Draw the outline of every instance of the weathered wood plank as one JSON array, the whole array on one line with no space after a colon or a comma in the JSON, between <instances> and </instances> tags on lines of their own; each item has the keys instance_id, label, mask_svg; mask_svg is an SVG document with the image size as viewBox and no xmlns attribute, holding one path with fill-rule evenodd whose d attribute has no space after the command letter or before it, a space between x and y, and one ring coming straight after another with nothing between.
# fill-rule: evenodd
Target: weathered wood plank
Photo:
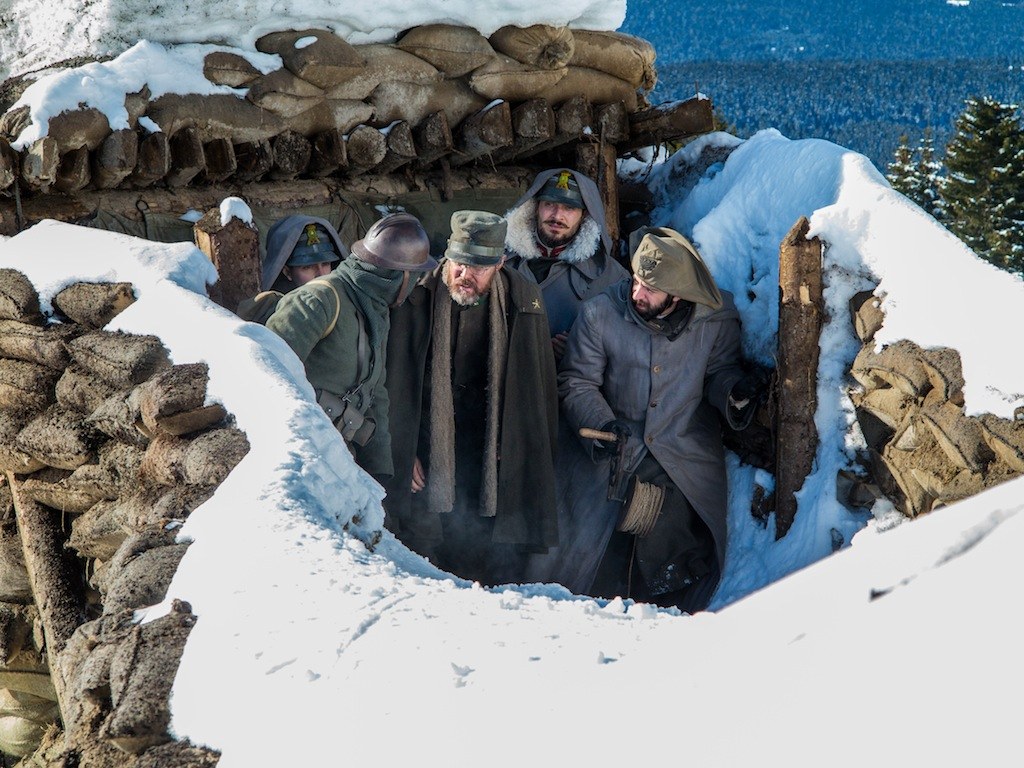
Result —
<instances>
[{"instance_id":1,"label":"weathered wood plank","mask_svg":"<svg viewBox=\"0 0 1024 768\"><path fill-rule=\"evenodd\" d=\"M349 175L357 175L365 173L379 165L385 158L387 151L387 141L385 136L377 129L364 125L359 125L349 133L347 139L347 149L349 164Z\"/></svg>"},{"instance_id":2,"label":"weathered wood plank","mask_svg":"<svg viewBox=\"0 0 1024 768\"><path fill-rule=\"evenodd\" d=\"M307 175L313 178L321 178L332 174L347 167L348 163L346 142L343 134L337 128L317 134L313 140L310 160L307 169Z\"/></svg>"},{"instance_id":3,"label":"weathered wood plank","mask_svg":"<svg viewBox=\"0 0 1024 768\"><path fill-rule=\"evenodd\" d=\"M185 127L175 133L169 140L170 158L170 169L165 178L170 187L181 187L186 185L194 179L205 167L205 157L202 143L197 131L191 127Z\"/></svg>"},{"instance_id":4,"label":"weathered wood plank","mask_svg":"<svg viewBox=\"0 0 1024 768\"><path fill-rule=\"evenodd\" d=\"M457 167L474 161L500 148L513 146L515 136L512 128L511 109L507 101L502 101L491 105L465 119L457 130L456 149L451 158L451 166Z\"/></svg>"},{"instance_id":5,"label":"weathered wood plank","mask_svg":"<svg viewBox=\"0 0 1024 768\"><path fill-rule=\"evenodd\" d=\"M43 136L22 152L21 167L21 178L28 190L32 191L45 192L50 188L56 179L59 163L59 154L57 141L48 136Z\"/></svg>"},{"instance_id":6,"label":"weathered wood plank","mask_svg":"<svg viewBox=\"0 0 1024 768\"><path fill-rule=\"evenodd\" d=\"M555 110L556 131L554 137L547 141L543 141L518 155L518 159L522 160L530 158L542 153L547 152L578 140L592 130L594 119L593 109L590 103L584 96L580 95L567 100Z\"/></svg>"},{"instance_id":7,"label":"weathered wood plank","mask_svg":"<svg viewBox=\"0 0 1024 768\"><path fill-rule=\"evenodd\" d=\"M776 539L784 536L794 521L797 507L796 493L801 489L812 468L818 440L814 417L817 401L817 376L819 353L819 339L823 320L822 245L818 238L808 239L809 223L806 217L801 217L782 241L780 248L779 362L778 367L779 392L776 443Z\"/></svg>"},{"instance_id":8,"label":"weathered wood plank","mask_svg":"<svg viewBox=\"0 0 1024 768\"><path fill-rule=\"evenodd\" d=\"M620 238L618 184L616 165L617 154L614 145L600 142L581 142L577 147L576 169L593 179L597 184L605 210L606 227L616 249Z\"/></svg>"},{"instance_id":9,"label":"weathered wood plank","mask_svg":"<svg viewBox=\"0 0 1024 768\"><path fill-rule=\"evenodd\" d=\"M233 145L228 139L218 138L204 143L204 155L206 163L202 176L206 182L215 184L223 181L233 176L237 170L237 161Z\"/></svg>"},{"instance_id":10,"label":"weathered wood plank","mask_svg":"<svg viewBox=\"0 0 1024 768\"><path fill-rule=\"evenodd\" d=\"M210 298L231 311L235 311L240 301L259 293L261 283L261 270L258 233L255 228L235 218L222 225L219 207L207 212L194 226L196 244L211 260L218 272L218 280L210 289Z\"/></svg>"},{"instance_id":11,"label":"weathered wood plank","mask_svg":"<svg viewBox=\"0 0 1024 768\"><path fill-rule=\"evenodd\" d=\"M129 182L135 187L146 187L165 177L170 172L171 156L170 143L167 134L160 132L156 132L147 135L140 141L136 166L133 172L129 177Z\"/></svg>"},{"instance_id":12,"label":"weathered wood plank","mask_svg":"<svg viewBox=\"0 0 1024 768\"><path fill-rule=\"evenodd\" d=\"M14 182L18 175L20 159L17 152L13 149L5 138L0 137L0 191L6 190L13 186Z\"/></svg>"},{"instance_id":13,"label":"weathered wood plank","mask_svg":"<svg viewBox=\"0 0 1024 768\"><path fill-rule=\"evenodd\" d=\"M450 154L454 149L454 141L449 122L443 111L438 111L425 118L413 131L414 142L418 158L417 167L425 167Z\"/></svg>"},{"instance_id":14,"label":"weathered wood plank","mask_svg":"<svg viewBox=\"0 0 1024 768\"><path fill-rule=\"evenodd\" d=\"M240 183L250 183L258 181L268 174L273 165L273 151L269 140L254 142L244 142L234 145L236 164L235 180Z\"/></svg>"},{"instance_id":15,"label":"weathered wood plank","mask_svg":"<svg viewBox=\"0 0 1024 768\"><path fill-rule=\"evenodd\" d=\"M287 180L295 178L306 170L312 154L312 144L307 138L294 131L285 131L272 139L271 144L273 152L273 165L269 173L269 177L275 180Z\"/></svg>"},{"instance_id":16,"label":"weathered wood plank","mask_svg":"<svg viewBox=\"0 0 1024 768\"><path fill-rule=\"evenodd\" d=\"M90 183L91 175L89 150L85 145L68 152L61 156L57 174L53 187L64 194L72 194L84 188Z\"/></svg>"},{"instance_id":17,"label":"weathered wood plank","mask_svg":"<svg viewBox=\"0 0 1024 768\"><path fill-rule=\"evenodd\" d=\"M386 142L386 150L385 157L374 170L375 173L391 173L417 159L417 154L411 126L405 121L397 121L381 132L385 134Z\"/></svg>"},{"instance_id":18,"label":"weathered wood plank","mask_svg":"<svg viewBox=\"0 0 1024 768\"><path fill-rule=\"evenodd\" d=\"M522 103L513 109L511 114L514 139L512 146L495 150L491 155L494 164L501 164L510 161L543 142L552 140L556 133L556 124L555 113L546 100L534 99Z\"/></svg>"},{"instance_id":19,"label":"weathered wood plank","mask_svg":"<svg viewBox=\"0 0 1024 768\"><path fill-rule=\"evenodd\" d=\"M625 104L621 101L598 106L594 117L596 134L607 143L616 145L624 141L629 137L630 129L629 114Z\"/></svg>"},{"instance_id":20,"label":"weathered wood plank","mask_svg":"<svg viewBox=\"0 0 1024 768\"><path fill-rule=\"evenodd\" d=\"M712 102L708 98L694 97L687 100L666 104L636 112L629 116L630 130L630 137L619 146L620 151L658 144L710 132L714 129Z\"/></svg>"},{"instance_id":21,"label":"weathered wood plank","mask_svg":"<svg viewBox=\"0 0 1024 768\"><path fill-rule=\"evenodd\" d=\"M112 132L105 138L92 156L92 184L99 189L113 189L132 173L137 165L139 144L138 136L133 129L121 129Z\"/></svg>"}]
</instances>

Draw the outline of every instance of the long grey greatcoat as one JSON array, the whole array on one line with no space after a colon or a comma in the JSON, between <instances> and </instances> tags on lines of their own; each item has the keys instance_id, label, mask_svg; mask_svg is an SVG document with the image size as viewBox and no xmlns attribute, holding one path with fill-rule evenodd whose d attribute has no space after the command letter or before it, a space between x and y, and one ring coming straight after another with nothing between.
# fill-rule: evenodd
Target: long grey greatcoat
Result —
<instances>
[{"instance_id":1,"label":"long grey greatcoat","mask_svg":"<svg viewBox=\"0 0 1024 768\"><path fill-rule=\"evenodd\" d=\"M718 311L697 303L689 323L674 340L649 328L631 307L629 280L625 280L584 304L570 337L558 378L562 412L575 434L581 426L599 429L611 419L624 419L633 430L627 445L632 454L631 472L650 451L713 533L719 569L725 564L727 489L721 423L715 410L729 419L728 394L742 375L740 363L740 323L731 294L722 290L723 306ZM585 592L591 582L617 520L621 503L605 501L610 460L605 459L587 470L578 466L572 480L576 530L561 533L564 571L558 581L576 580L573 585Z\"/></svg>"},{"instance_id":2,"label":"long grey greatcoat","mask_svg":"<svg viewBox=\"0 0 1024 768\"><path fill-rule=\"evenodd\" d=\"M575 319L582 302L627 276L627 270L611 256L611 241L606 229L604 209L596 183L583 174L571 172L580 187L587 215L582 222L579 232L562 252L544 280L539 283L548 316L550 335L568 331ZM542 257L536 238L536 202L534 196L545 182L562 169L550 169L539 174L529 189L506 214L508 225L506 240L507 269L513 269L533 284L537 281L527 262Z\"/></svg>"}]
</instances>

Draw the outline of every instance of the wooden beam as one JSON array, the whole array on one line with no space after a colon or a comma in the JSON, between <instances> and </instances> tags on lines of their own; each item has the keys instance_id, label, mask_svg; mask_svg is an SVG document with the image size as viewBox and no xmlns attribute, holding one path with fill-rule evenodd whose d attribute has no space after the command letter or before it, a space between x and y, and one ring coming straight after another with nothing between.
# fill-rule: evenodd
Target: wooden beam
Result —
<instances>
[{"instance_id":1,"label":"wooden beam","mask_svg":"<svg viewBox=\"0 0 1024 768\"><path fill-rule=\"evenodd\" d=\"M298 132L288 130L271 139L271 144L273 152L273 165L269 173L270 178L276 180L287 180L292 179L305 171L309 163L312 152L312 143Z\"/></svg>"},{"instance_id":2,"label":"wooden beam","mask_svg":"<svg viewBox=\"0 0 1024 768\"><path fill-rule=\"evenodd\" d=\"M607 143L616 145L626 140L629 136L630 131L629 114L624 103L620 101L599 106L595 111L595 133Z\"/></svg>"},{"instance_id":3,"label":"wooden beam","mask_svg":"<svg viewBox=\"0 0 1024 768\"><path fill-rule=\"evenodd\" d=\"M13 184L19 173L19 168L20 160L18 154L10 145L7 139L0 137L0 192L9 189Z\"/></svg>"},{"instance_id":4,"label":"wooden beam","mask_svg":"<svg viewBox=\"0 0 1024 768\"><path fill-rule=\"evenodd\" d=\"M261 266L259 254L259 239L255 228L234 217L225 224L221 223L220 211L218 206L209 211L194 225L195 243L211 260L218 272L218 280L210 290L211 300L234 312L241 301L259 293L261 285Z\"/></svg>"},{"instance_id":5,"label":"wooden beam","mask_svg":"<svg viewBox=\"0 0 1024 768\"><path fill-rule=\"evenodd\" d=\"M269 140L254 142L244 142L236 144L234 148L236 163L236 168L234 179L240 183L250 183L259 181L268 174L273 165L273 151Z\"/></svg>"},{"instance_id":6,"label":"wooden beam","mask_svg":"<svg viewBox=\"0 0 1024 768\"><path fill-rule=\"evenodd\" d=\"M714 127L711 101L706 98L694 97L687 100L674 102L635 112L629 116L630 130L630 137L619 147L620 151L655 145L710 132Z\"/></svg>"},{"instance_id":7,"label":"wooden beam","mask_svg":"<svg viewBox=\"0 0 1024 768\"><path fill-rule=\"evenodd\" d=\"M139 144L137 161L135 169L129 177L129 182L135 187L146 187L165 177L170 172L171 155L169 139L164 132L155 132L144 137Z\"/></svg>"},{"instance_id":8,"label":"wooden beam","mask_svg":"<svg viewBox=\"0 0 1024 768\"><path fill-rule=\"evenodd\" d=\"M43 136L35 141L31 146L22 152L21 167L21 177L28 190L46 192L56 179L59 163L59 154L57 142L49 136Z\"/></svg>"},{"instance_id":9,"label":"wooden beam","mask_svg":"<svg viewBox=\"0 0 1024 768\"><path fill-rule=\"evenodd\" d=\"M130 129L122 129L112 132L104 139L93 155L92 160L92 184L99 189L108 189L116 187L135 170L137 164L139 141L136 132Z\"/></svg>"},{"instance_id":10,"label":"wooden beam","mask_svg":"<svg viewBox=\"0 0 1024 768\"><path fill-rule=\"evenodd\" d=\"M186 185L190 182L204 169L206 164L203 146L197 131L190 126L179 130L169 140L170 158L170 169L166 177L167 185L173 187L181 187Z\"/></svg>"},{"instance_id":11,"label":"wooden beam","mask_svg":"<svg viewBox=\"0 0 1024 768\"><path fill-rule=\"evenodd\" d=\"M219 183L233 176L237 169L237 161L233 145L228 139L220 138L204 143L204 155L206 163L202 176L206 182L214 184Z\"/></svg>"},{"instance_id":12,"label":"wooden beam","mask_svg":"<svg viewBox=\"0 0 1024 768\"><path fill-rule=\"evenodd\" d=\"M34 601L42 626L47 658L61 716L63 722L68 723L72 711L68 693L68 682L61 671L60 656L77 627L84 623L86 616L81 574L76 567L74 555L65 548L65 537L61 531L59 514L40 505L21 491L20 482L13 473L7 472L6 477L12 493L17 524Z\"/></svg>"},{"instance_id":13,"label":"wooden beam","mask_svg":"<svg viewBox=\"0 0 1024 768\"><path fill-rule=\"evenodd\" d=\"M454 140L446 114L441 110L430 115L420 122L413 130L413 136L418 158L417 167L425 167L450 154L454 149Z\"/></svg>"},{"instance_id":14,"label":"wooden beam","mask_svg":"<svg viewBox=\"0 0 1024 768\"><path fill-rule=\"evenodd\" d=\"M411 126L405 121L397 121L383 131L386 139L386 151L384 159L374 170L375 173L391 173L413 161L417 158L417 154Z\"/></svg>"},{"instance_id":15,"label":"wooden beam","mask_svg":"<svg viewBox=\"0 0 1024 768\"><path fill-rule=\"evenodd\" d=\"M359 125L348 134L347 141L347 151L349 163L349 175L357 175L365 173L379 165L385 158L387 151L387 144L386 137L377 129L364 125Z\"/></svg>"},{"instance_id":16,"label":"wooden beam","mask_svg":"<svg viewBox=\"0 0 1024 768\"><path fill-rule=\"evenodd\" d=\"M495 164L501 164L512 160L541 143L553 139L556 133L556 121L554 111L545 99L534 99L522 103L513 109L511 115L514 138L512 146L495 150L490 156Z\"/></svg>"},{"instance_id":17,"label":"wooden beam","mask_svg":"<svg viewBox=\"0 0 1024 768\"><path fill-rule=\"evenodd\" d=\"M778 387L779 393L776 445L776 539L784 536L792 524L797 510L796 494L802 487L813 466L818 440L814 418L817 402L817 375L819 355L819 339L823 320L822 245L818 238L808 239L809 223L806 217L801 217L782 241L780 248L779 282L780 286Z\"/></svg>"},{"instance_id":18,"label":"wooden beam","mask_svg":"<svg viewBox=\"0 0 1024 768\"><path fill-rule=\"evenodd\" d=\"M72 194L84 188L89 184L91 179L90 160L89 150L85 145L68 152L61 156L57 174L54 184L55 189L65 194Z\"/></svg>"},{"instance_id":19,"label":"wooden beam","mask_svg":"<svg viewBox=\"0 0 1024 768\"><path fill-rule=\"evenodd\" d=\"M322 178L348 166L347 148L344 136L339 130L333 129L316 135L313 140L310 160L307 169L307 175L313 178Z\"/></svg>"},{"instance_id":20,"label":"wooden beam","mask_svg":"<svg viewBox=\"0 0 1024 768\"><path fill-rule=\"evenodd\" d=\"M617 153L614 145L600 142L582 142L577 145L576 169L596 181L604 205L607 230L615 247L621 237L620 228L617 169L616 163Z\"/></svg>"},{"instance_id":21,"label":"wooden beam","mask_svg":"<svg viewBox=\"0 0 1024 768\"><path fill-rule=\"evenodd\" d=\"M510 106L506 100L491 105L465 119L459 127L456 142L456 150L451 159L451 166L456 167L472 162L500 148L513 146L514 140Z\"/></svg>"},{"instance_id":22,"label":"wooden beam","mask_svg":"<svg viewBox=\"0 0 1024 768\"><path fill-rule=\"evenodd\" d=\"M592 104L582 95L573 97L565 102L555 110L556 133L552 139L540 143L518 155L518 159L526 159L542 153L555 149L571 142L577 141L592 129L594 118Z\"/></svg>"}]
</instances>

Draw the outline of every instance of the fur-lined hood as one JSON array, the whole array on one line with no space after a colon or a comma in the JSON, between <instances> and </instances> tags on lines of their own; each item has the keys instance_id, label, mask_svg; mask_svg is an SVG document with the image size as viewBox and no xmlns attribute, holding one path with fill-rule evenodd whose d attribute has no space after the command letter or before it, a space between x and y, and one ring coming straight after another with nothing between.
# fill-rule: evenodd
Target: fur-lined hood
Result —
<instances>
[{"instance_id":1,"label":"fur-lined hood","mask_svg":"<svg viewBox=\"0 0 1024 768\"><path fill-rule=\"evenodd\" d=\"M528 199L505 215L508 223L505 245L509 255L517 255L527 260L542 257L536 238L536 200ZM576 235L566 249L560 253L559 259L569 263L580 263L592 258L601 244L602 232L598 222L588 214L584 218Z\"/></svg>"},{"instance_id":2,"label":"fur-lined hood","mask_svg":"<svg viewBox=\"0 0 1024 768\"><path fill-rule=\"evenodd\" d=\"M597 186L594 181L582 173L569 171L579 186L586 213L579 231L573 241L559 256L562 261L578 264L592 257L601 245L606 254L611 254L612 244L605 225L605 209ZM527 260L537 258L541 255L536 242L536 194L551 177L562 172L561 168L546 170L537 175L530 187L507 212L508 229L506 239L506 250Z\"/></svg>"}]
</instances>

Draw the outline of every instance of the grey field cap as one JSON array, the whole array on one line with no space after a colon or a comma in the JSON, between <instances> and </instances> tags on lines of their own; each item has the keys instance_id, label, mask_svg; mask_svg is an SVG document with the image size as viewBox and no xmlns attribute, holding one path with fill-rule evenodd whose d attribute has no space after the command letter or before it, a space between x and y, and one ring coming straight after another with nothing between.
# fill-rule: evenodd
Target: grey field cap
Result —
<instances>
[{"instance_id":1,"label":"grey field cap","mask_svg":"<svg viewBox=\"0 0 1024 768\"><path fill-rule=\"evenodd\" d=\"M507 220L491 212L472 210L464 210L453 213L451 219L451 235L444 255L448 259L466 265L487 267L497 265L502 259L507 228Z\"/></svg>"}]
</instances>

